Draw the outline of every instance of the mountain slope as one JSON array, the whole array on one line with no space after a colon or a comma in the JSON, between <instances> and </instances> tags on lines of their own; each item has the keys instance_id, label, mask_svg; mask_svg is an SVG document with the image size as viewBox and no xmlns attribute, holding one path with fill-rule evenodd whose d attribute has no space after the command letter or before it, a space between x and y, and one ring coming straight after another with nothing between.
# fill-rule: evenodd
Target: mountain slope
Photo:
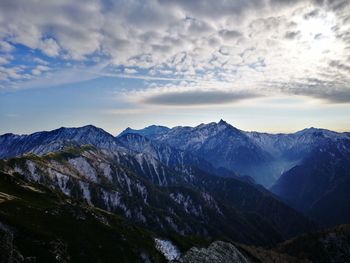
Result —
<instances>
[{"instance_id":1,"label":"mountain slope","mask_svg":"<svg viewBox=\"0 0 350 263\"><path fill-rule=\"evenodd\" d=\"M0 262L7 262L132 262L143 262L142 258L148 258L155 262L165 262L162 256L155 248L153 242L153 233L136 227L120 217L97 208L80 203L56 191L39 184L29 182L1 172L0 177Z\"/></svg>"},{"instance_id":2,"label":"mountain slope","mask_svg":"<svg viewBox=\"0 0 350 263\"><path fill-rule=\"evenodd\" d=\"M346 141L341 144L327 144L314 151L300 164L282 175L275 185L271 189L276 195L280 196L295 208L309 215L321 224L332 225L350 222L350 205L348 201L350 199L350 195L348 190L350 185L350 142Z\"/></svg>"},{"instance_id":3,"label":"mountain slope","mask_svg":"<svg viewBox=\"0 0 350 263\"><path fill-rule=\"evenodd\" d=\"M231 178L218 177L199 171L195 171L191 174L182 174L163 166L154 159L145 158L141 160L136 156L120 155L96 149L90 146L84 146L42 156L27 155L20 158L16 158L1 162L0 168L5 172L45 185L61 192L71 197L123 216L138 224L161 234L172 233L198 235L205 237L224 237L245 243L264 244L271 244L311 229L313 224L277 200L265 190L256 188L254 185ZM280 216L288 216L287 223L280 221ZM144 169L150 166L150 159L152 167L156 169L152 171ZM160 172L164 173L164 180L159 180ZM217 188L211 188L210 184L215 184ZM289 222L295 222L292 228Z\"/></svg>"},{"instance_id":4,"label":"mountain slope","mask_svg":"<svg viewBox=\"0 0 350 263\"><path fill-rule=\"evenodd\" d=\"M350 225L341 225L331 229L327 229L316 232L303 235L297 237L279 244L270 249L220 241L213 242L208 247L193 247L182 255L180 258L170 262L179 263L190 263L215 262L226 263L230 262L247 263L335 263L345 263L350 262Z\"/></svg>"},{"instance_id":5,"label":"mountain slope","mask_svg":"<svg viewBox=\"0 0 350 263\"><path fill-rule=\"evenodd\" d=\"M223 168L216 168L208 162L202 158L185 151L177 149L166 144L162 143L156 142L146 137L139 134L126 134L118 137L117 140L118 144L131 151L137 153L143 153L152 156L165 165L172 168L177 171L182 172L180 173L190 174L192 170L192 167L196 167L214 175L226 177L231 177L242 180L253 182L252 178L245 177L236 175L235 173L227 169Z\"/></svg>"},{"instance_id":6,"label":"mountain slope","mask_svg":"<svg viewBox=\"0 0 350 263\"><path fill-rule=\"evenodd\" d=\"M343 262L345 263L350 262L350 225L341 225L334 228L319 231L319 232L303 235L279 244L274 250L274 251L287 254L297 258L300 260L307 259L316 263L334 263Z\"/></svg>"}]
</instances>

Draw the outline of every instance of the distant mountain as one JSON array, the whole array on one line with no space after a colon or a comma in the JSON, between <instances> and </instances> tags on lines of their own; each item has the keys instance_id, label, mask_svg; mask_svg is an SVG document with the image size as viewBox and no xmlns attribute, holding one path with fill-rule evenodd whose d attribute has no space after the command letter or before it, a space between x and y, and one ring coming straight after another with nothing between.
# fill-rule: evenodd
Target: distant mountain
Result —
<instances>
[{"instance_id":1,"label":"distant mountain","mask_svg":"<svg viewBox=\"0 0 350 263\"><path fill-rule=\"evenodd\" d=\"M15 156L19 156L25 153L43 154L59 150L67 146L84 145L89 144L104 149L115 151L122 150L122 148L118 145L113 136L102 129L91 125L78 128L65 128L63 127L55 130L39 132L28 135L23 135L7 134L0 136L0 158L6 158Z\"/></svg>"},{"instance_id":2,"label":"distant mountain","mask_svg":"<svg viewBox=\"0 0 350 263\"><path fill-rule=\"evenodd\" d=\"M335 144L350 140L350 135L347 133L338 133L324 129L312 128L308 128L298 132L289 134L273 134L254 132L246 132L246 134L256 142L259 146L275 156L275 157L293 161L300 161L310 153L316 148L322 145L329 143L333 143Z\"/></svg>"},{"instance_id":3,"label":"distant mountain","mask_svg":"<svg viewBox=\"0 0 350 263\"><path fill-rule=\"evenodd\" d=\"M262 173L259 169L266 164L273 161L273 156L260 147L248 136L242 131L235 128L222 120L218 123L201 124L195 127L176 127L164 134L157 136L153 139L155 142L167 144L173 147L200 157L210 163L217 168L225 168L243 175L248 175L252 177L259 183L267 185L271 182L271 175L266 173Z\"/></svg>"},{"instance_id":4,"label":"distant mountain","mask_svg":"<svg viewBox=\"0 0 350 263\"><path fill-rule=\"evenodd\" d=\"M169 128L164 126L152 125L145 128L137 130L129 127L120 133L117 137L119 137L128 134L137 134L142 135L142 136L151 138L155 136L163 134L169 131L171 129Z\"/></svg>"},{"instance_id":5,"label":"distant mountain","mask_svg":"<svg viewBox=\"0 0 350 263\"><path fill-rule=\"evenodd\" d=\"M283 174L271 189L272 192L281 197L288 203L300 211L304 212L323 225L333 225L350 222L350 194L348 190L350 186L350 141L346 140L336 144L328 142L329 143L320 144L318 148L314 149L301 163Z\"/></svg>"},{"instance_id":6,"label":"distant mountain","mask_svg":"<svg viewBox=\"0 0 350 263\"><path fill-rule=\"evenodd\" d=\"M220 119L218 123L201 124L195 127L177 127L170 129L166 127L153 125L140 130L133 130L129 128L116 137L100 129L90 125L79 128L62 128L48 132L40 132L29 135L21 135L7 134L0 136L0 158L5 158L15 156L30 152L37 154L43 154L61 149L66 146L77 146L87 144L112 151L128 151L143 152L151 155L167 165L175 164L178 168L181 161L186 161L188 163L192 162L203 165L203 170L212 169L210 173L218 173L223 176L238 175L249 180L249 176L266 187L270 187L282 174L303 161L317 147L328 144L341 145L350 139L349 133L338 133L328 130L312 128L291 134L272 134L253 132L245 132L234 127Z\"/></svg>"},{"instance_id":7,"label":"distant mountain","mask_svg":"<svg viewBox=\"0 0 350 263\"><path fill-rule=\"evenodd\" d=\"M191 173L193 167L201 168L200 169L217 176L230 177L245 181L254 182L254 180L249 177L239 176L232 171L221 167L219 168L214 167L211 163L202 158L192 154L188 151L184 151L170 146L167 144L156 142L146 137L139 134L130 133L119 136L117 139L118 144L133 152L138 153L142 153L150 155L158 160L165 165L174 169L177 171L188 174Z\"/></svg>"}]
</instances>

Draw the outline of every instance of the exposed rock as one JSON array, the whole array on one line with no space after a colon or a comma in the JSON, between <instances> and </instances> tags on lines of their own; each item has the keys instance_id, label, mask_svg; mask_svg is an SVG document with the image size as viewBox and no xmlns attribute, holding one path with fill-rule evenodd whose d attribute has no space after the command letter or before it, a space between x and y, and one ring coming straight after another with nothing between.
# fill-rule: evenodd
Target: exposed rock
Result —
<instances>
[{"instance_id":1,"label":"exposed rock","mask_svg":"<svg viewBox=\"0 0 350 263\"><path fill-rule=\"evenodd\" d=\"M232 244L225 242L217 241L213 243L207 248L201 248L193 247L187 252L178 260L172 261L174 263L214 263L212 262L219 263L231 263L235 262L240 263L248 263L257 262L252 259L246 256L241 252Z\"/></svg>"}]
</instances>

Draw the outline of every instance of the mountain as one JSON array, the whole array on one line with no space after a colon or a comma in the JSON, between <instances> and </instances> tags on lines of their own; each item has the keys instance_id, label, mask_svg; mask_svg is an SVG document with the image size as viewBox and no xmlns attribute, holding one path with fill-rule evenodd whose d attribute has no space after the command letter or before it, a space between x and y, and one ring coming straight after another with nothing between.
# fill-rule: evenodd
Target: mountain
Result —
<instances>
[{"instance_id":1,"label":"mountain","mask_svg":"<svg viewBox=\"0 0 350 263\"><path fill-rule=\"evenodd\" d=\"M216 262L259 262L264 263L281 262L286 263L311 262L306 259L311 259L315 262L348 262L349 254L349 227L345 226L312 234L305 235L277 245L271 249L244 245L237 243L217 241L210 244L209 240L198 237L178 235L169 231L165 236L135 225L125 218L69 196L56 189L37 182L28 181L17 173L11 175L0 171L0 262L127 262L150 262L159 263L174 259L178 262L189 263L204 262L209 259L216 259Z\"/></svg>"},{"instance_id":2,"label":"mountain","mask_svg":"<svg viewBox=\"0 0 350 263\"><path fill-rule=\"evenodd\" d=\"M34 153L39 155L59 150L67 146L72 146L89 144L104 149L114 151L123 150L116 142L115 139L112 135L101 129L91 125L87 125L79 128L64 128L64 127L51 131L38 132L28 135L5 134L0 137L0 158L6 158L15 156L19 156L25 153Z\"/></svg>"},{"instance_id":3,"label":"mountain","mask_svg":"<svg viewBox=\"0 0 350 263\"><path fill-rule=\"evenodd\" d=\"M138 135L120 136L123 147L137 151L153 153L156 158L169 165L169 160L179 160L176 165L185 163L191 167L191 160L197 158L197 162L193 161L192 166L201 168L205 171L215 174L223 174L228 171L232 171L232 177L238 178L240 173L246 173L252 176L256 182L268 186L272 186L271 191L296 209L306 214L322 225L332 226L337 224L350 222L349 214L350 208L347 201L349 197L346 190L349 184L349 178L350 140L349 133L339 133L324 129L310 128L291 134L274 134L240 131L222 120L218 123L201 124L195 127L176 127L163 134L150 139Z\"/></svg>"},{"instance_id":4,"label":"mountain","mask_svg":"<svg viewBox=\"0 0 350 263\"><path fill-rule=\"evenodd\" d=\"M256 142L259 146L275 156L282 159L287 160L299 162L300 161L313 151L313 150L321 145L330 144L341 144L342 142L350 140L350 137L348 133L338 133L330 130L314 128L312 127L299 131L295 133L287 134L273 134L253 132L246 132L247 135Z\"/></svg>"},{"instance_id":5,"label":"mountain","mask_svg":"<svg viewBox=\"0 0 350 263\"><path fill-rule=\"evenodd\" d=\"M320 223L327 226L350 222L350 203L346 200L350 200L350 195L348 190L350 185L350 141L346 140L339 144L330 143L321 145L316 149L304 160L298 165L283 174L271 189L272 192L281 197L288 203L296 209L305 213Z\"/></svg>"},{"instance_id":6,"label":"mountain","mask_svg":"<svg viewBox=\"0 0 350 263\"><path fill-rule=\"evenodd\" d=\"M341 146L350 140L349 133L339 133L323 129L310 128L291 134L273 134L243 131L236 128L221 119L218 123L201 124L195 127L176 127L163 134L151 138L152 142L165 144L185 152L188 152L205 160L211 164L216 168L225 168L241 175L249 175L258 183L270 188L283 172L287 171L300 163L311 154L314 150L321 146L329 144Z\"/></svg>"},{"instance_id":7,"label":"mountain","mask_svg":"<svg viewBox=\"0 0 350 263\"><path fill-rule=\"evenodd\" d=\"M272 134L242 131L222 120L217 123L202 124L195 127L180 127L161 129L151 126L140 132L127 132L115 137L99 128L90 125L78 128L62 128L51 131L24 135L7 134L0 136L0 245L0 261L26 262L31 259L40 262L51 262L56 258L59 262L80 261L109 262L114 261L131 262L164 262L169 259L181 262L196 262L209 253L223 262L231 262L234 258L240 262L309 262L313 252L302 258L302 247L275 244L318 228L302 212L323 226L349 222L348 190L350 185L350 133L338 133L322 129L309 128L293 134ZM339 239L341 246L331 245L336 253L335 258L340 258L347 234ZM245 175L250 175L266 186L278 179L271 192ZM41 252L42 245L46 251ZM199 249L189 249L194 246Z\"/></svg>"},{"instance_id":8,"label":"mountain","mask_svg":"<svg viewBox=\"0 0 350 263\"><path fill-rule=\"evenodd\" d=\"M127 149L133 152L138 153L143 153L152 156L165 165L174 169L177 171L188 174L192 173L192 168L196 167L214 175L226 177L232 177L241 180L250 182L254 182L254 180L247 176L240 176L233 172L227 169L221 167L219 168L214 167L212 164L202 158L185 151L169 146L168 144L156 142L144 136L137 134L130 133L119 136L117 139L118 144Z\"/></svg>"},{"instance_id":9,"label":"mountain","mask_svg":"<svg viewBox=\"0 0 350 263\"><path fill-rule=\"evenodd\" d=\"M36 183L32 183L16 176L0 172L0 262L144 262L148 260L154 262L166 262L162 255L154 246L154 233L137 227L124 218L98 208L77 201L52 188Z\"/></svg>"},{"instance_id":10,"label":"mountain","mask_svg":"<svg viewBox=\"0 0 350 263\"><path fill-rule=\"evenodd\" d=\"M238 173L242 175L248 175L252 177L259 183L267 185L271 182L271 175L267 173L262 173L260 168L265 164L273 161L273 156L260 147L246 135L243 131L239 130L222 120L218 123L201 124L195 127L176 127L164 134L157 136L153 139L156 142L166 144L183 151L188 152L201 158L212 164L216 168L224 168Z\"/></svg>"},{"instance_id":11,"label":"mountain","mask_svg":"<svg viewBox=\"0 0 350 263\"><path fill-rule=\"evenodd\" d=\"M62 128L48 132L40 132L29 135L21 135L7 134L0 136L0 158L6 158L30 152L38 154L42 154L61 149L65 146L74 146L88 144L112 151L127 151L146 152L167 165L174 164L178 167L181 161L187 160L187 164L193 162L207 167L202 169L211 169L211 173L226 176L240 176L244 179L251 177L254 181L267 187L271 187L281 174L303 161L317 147L328 144L341 145L345 142L350 140L350 135L346 133L338 133L322 129L310 128L291 134L272 134L253 132L246 132L236 128L222 120L217 123L202 124L195 127L177 127L170 129L166 127L153 125L141 130L133 130L129 128L116 137L100 129L90 125L79 128Z\"/></svg>"},{"instance_id":12,"label":"mountain","mask_svg":"<svg viewBox=\"0 0 350 263\"><path fill-rule=\"evenodd\" d=\"M184 235L199 235L205 237L217 237L221 236L244 243L265 244L271 244L304 232L315 227L307 219L279 201L264 189L257 188L255 185L232 178L219 177L194 169L191 174L183 174L169 168L151 157L144 154L130 155L123 153L112 153L105 150L99 150L91 146L85 146L78 148L70 148L59 152L47 154L40 157L32 154L0 162L1 171L35 183L39 183L61 192L70 197L100 208L120 215L139 225L163 235L170 232L174 232Z\"/></svg>"},{"instance_id":13,"label":"mountain","mask_svg":"<svg viewBox=\"0 0 350 263\"><path fill-rule=\"evenodd\" d=\"M152 125L145 128L137 130L129 127L120 133L117 137L119 137L128 134L137 134L141 135L145 137L151 138L155 136L163 134L169 131L170 129L170 128L163 126L156 125Z\"/></svg>"}]
</instances>

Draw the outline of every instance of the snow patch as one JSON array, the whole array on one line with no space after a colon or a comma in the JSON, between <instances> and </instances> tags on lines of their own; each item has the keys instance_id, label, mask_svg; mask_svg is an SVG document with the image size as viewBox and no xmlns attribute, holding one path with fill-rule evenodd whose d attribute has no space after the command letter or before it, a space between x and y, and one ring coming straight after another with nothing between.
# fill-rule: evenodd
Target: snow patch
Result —
<instances>
[{"instance_id":1,"label":"snow patch","mask_svg":"<svg viewBox=\"0 0 350 263\"><path fill-rule=\"evenodd\" d=\"M105 176L111 183L112 181L112 170L110 165L106 163L100 163L100 168L102 169L104 177Z\"/></svg>"},{"instance_id":2,"label":"snow patch","mask_svg":"<svg viewBox=\"0 0 350 263\"><path fill-rule=\"evenodd\" d=\"M154 240L156 249L162 253L168 261L178 259L181 255L179 249L171 242L172 241L155 238Z\"/></svg>"},{"instance_id":3,"label":"snow patch","mask_svg":"<svg viewBox=\"0 0 350 263\"><path fill-rule=\"evenodd\" d=\"M38 182L40 179L40 177L36 172L37 169L35 163L29 160L27 160L26 163L29 173L30 171L30 176L32 180L33 181Z\"/></svg>"},{"instance_id":4,"label":"snow patch","mask_svg":"<svg viewBox=\"0 0 350 263\"><path fill-rule=\"evenodd\" d=\"M84 177L93 182L97 182L97 177L96 172L86 159L82 157L77 157L79 158L70 159L69 162L72 165L81 173Z\"/></svg>"},{"instance_id":5,"label":"snow patch","mask_svg":"<svg viewBox=\"0 0 350 263\"><path fill-rule=\"evenodd\" d=\"M91 204L91 194L89 188L89 183L85 182L79 181L79 185L81 190L82 190L83 198L87 201L88 201L89 204Z\"/></svg>"},{"instance_id":6,"label":"snow patch","mask_svg":"<svg viewBox=\"0 0 350 263\"><path fill-rule=\"evenodd\" d=\"M69 180L69 177L66 175L60 173L56 171L52 171L52 175L56 178L57 185L62 192L67 195L70 196L71 191L68 186L67 184Z\"/></svg>"}]
</instances>

